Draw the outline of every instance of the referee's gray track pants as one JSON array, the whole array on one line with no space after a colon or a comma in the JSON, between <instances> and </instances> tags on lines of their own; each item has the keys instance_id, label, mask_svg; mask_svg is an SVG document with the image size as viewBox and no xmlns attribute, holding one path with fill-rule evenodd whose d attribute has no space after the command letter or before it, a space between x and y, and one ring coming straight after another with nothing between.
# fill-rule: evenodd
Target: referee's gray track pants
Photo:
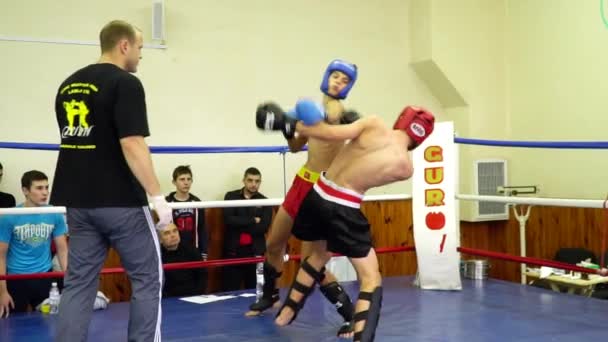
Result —
<instances>
[{"instance_id":1,"label":"referee's gray track pants","mask_svg":"<svg viewBox=\"0 0 608 342\"><path fill-rule=\"evenodd\" d=\"M161 298L163 278L159 241L150 212L148 207L116 208L67 208L67 221L69 234L68 253L68 268L60 301L58 323L56 333L56 342L71 342L86 341L94 302L99 285L99 273L106 259L108 247L113 247L118 253L131 283L132 291L128 331L128 341L156 342L161 340Z\"/></svg>"}]
</instances>

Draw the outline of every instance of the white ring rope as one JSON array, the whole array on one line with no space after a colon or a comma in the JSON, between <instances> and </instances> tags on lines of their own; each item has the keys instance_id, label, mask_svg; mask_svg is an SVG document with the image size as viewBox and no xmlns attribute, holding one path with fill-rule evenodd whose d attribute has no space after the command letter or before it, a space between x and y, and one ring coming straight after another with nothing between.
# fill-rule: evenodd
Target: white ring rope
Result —
<instances>
[{"instance_id":1,"label":"white ring rope","mask_svg":"<svg viewBox=\"0 0 608 342\"><path fill-rule=\"evenodd\" d=\"M459 194L455 197L460 200L492 202L510 204L522 204L550 206L590 208L604 208L605 200L571 199L549 198L520 197L494 196L463 194ZM283 202L283 198L272 198L274 199L218 201L187 202L175 203L168 203L172 209L197 208L215 208L238 207L263 206L278 206ZM49 206L47 207L11 208L0 208L0 215L18 215L50 213L66 213L65 207L57 206ZM403 194L399 195L372 195L364 197L363 201L382 201L407 200L413 197L408 194Z\"/></svg>"},{"instance_id":2,"label":"white ring rope","mask_svg":"<svg viewBox=\"0 0 608 342\"><path fill-rule=\"evenodd\" d=\"M548 206L572 207L587 208L604 208L605 200L572 199L548 198L524 197L493 196L464 194L460 194L455 197L460 200L473 201L479 201L512 204L522 204Z\"/></svg>"},{"instance_id":3,"label":"white ring rope","mask_svg":"<svg viewBox=\"0 0 608 342\"><path fill-rule=\"evenodd\" d=\"M277 206L283 203L283 198L274 198L272 199L240 200L228 200L212 201L168 203L169 207L173 209L196 208L229 208L240 207L263 206ZM46 207L10 208L6 208L0 209L0 215L17 215L58 213L63 214L66 212L66 208L61 206L48 206ZM411 195L404 194L400 195L390 195L375 195L365 196L363 201L384 201L405 200L412 199Z\"/></svg>"}]
</instances>

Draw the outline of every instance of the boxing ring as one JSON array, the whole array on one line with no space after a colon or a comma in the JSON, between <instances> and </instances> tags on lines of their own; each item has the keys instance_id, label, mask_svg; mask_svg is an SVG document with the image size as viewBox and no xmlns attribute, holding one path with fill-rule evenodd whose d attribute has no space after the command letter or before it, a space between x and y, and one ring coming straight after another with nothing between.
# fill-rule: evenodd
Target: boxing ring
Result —
<instances>
[{"instance_id":1,"label":"boxing ring","mask_svg":"<svg viewBox=\"0 0 608 342\"><path fill-rule=\"evenodd\" d=\"M554 292L539 288L490 278L481 280L462 279L462 289L457 291L440 291L424 290L414 285L414 276L396 276L383 278L384 297L380 321L376 334L376 341L558 341L603 340L605 333L608 306L606 301ZM310 296L298 317L291 325L281 328L274 325L275 308L258 317L245 317L244 313L255 295L255 290L249 290L200 296L194 299L163 298L162 338L167 341L336 341L335 331L342 322L334 307L317 290ZM31 312L10 315L8 319L0 319L0 341L14 341L53 340L57 316ZM111 303L106 310L95 311L89 330L89 341L126 341L129 303ZM455 193L455 199L462 201L482 201L509 204L544 205L589 208L607 208L603 200L555 199L523 197L487 196ZM601 271L550 260L513 255L457 245L457 252L464 254L599 275ZM608 142L541 142L485 140L454 138L456 144L529 148L608 149ZM152 153L282 153L284 171L286 147L192 147L152 147ZM173 208L213 208L247 206L277 206L283 199L268 200L212 201L168 204ZM216 267L259 262L264 258L243 258L170 264L164 265L165 270L205 267ZM49 212L64 213L64 207L0 209L0 215ZM50 144L0 143L0 148L56 150L59 146ZM6 276L0 279L49 278L61 276L61 272ZM417 251L413 245L377 249L377 253L411 253ZM411 195L389 195L385 196L366 196L364 201L381 201L411 199ZM346 282L342 284L352 299L357 298L358 282ZM102 274L123 273L121 268L102 269ZM299 261L299 256L292 255L287 262ZM281 299L285 298L287 290L281 288Z\"/></svg>"},{"instance_id":2,"label":"boxing ring","mask_svg":"<svg viewBox=\"0 0 608 342\"><path fill-rule=\"evenodd\" d=\"M463 290L458 292L424 291L411 286L412 277L391 277L384 279L384 297L381 320L377 328L376 341L385 342L422 341L601 341L605 336L605 319L608 315L608 305L601 300L587 299L555 293L533 287L490 279L483 282L468 280L463 282ZM247 318L242 315L252 299L240 296L241 292L230 293L236 297L202 305L187 302L174 298L163 299L162 337L164 341L324 341L336 341L335 332L341 322L335 310L319 292L315 291L310 297L296 320L290 326L283 328L276 327L273 321L275 309L262 317ZM52 341L56 317L37 313L13 314L7 319L0 320L0 340L5 341ZM109 304L108 309L94 312L89 331L89 341L126 341L128 320L128 303ZM352 296L358 292L357 284L350 282L343 284L346 291ZM281 291L282 299L287 291Z\"/></svg>"}]
</instances>

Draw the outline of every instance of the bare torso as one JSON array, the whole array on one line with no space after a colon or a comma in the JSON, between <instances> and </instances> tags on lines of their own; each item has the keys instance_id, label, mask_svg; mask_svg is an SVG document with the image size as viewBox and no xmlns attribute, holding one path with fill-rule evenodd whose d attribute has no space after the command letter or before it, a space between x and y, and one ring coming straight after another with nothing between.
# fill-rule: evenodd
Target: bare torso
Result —
<instances>
[{"instance_id":1,"label":"bare torso","mask_svg":"<svg viewBox=\"0 0 608 342\"><path fill-rule=\"evenodd\" d=\"M305 167L314 172L319 172L327 170L338 153L344 145L344 142L327 142L312 138L308 138L308 155Z\"/></svg>"},{"instance_id":2,"label":"bare torso","mask_svg":"<svg viewBox=\"0 0 608 342\"><path fill-rule=\"evenodd\" d=\"M412 171L412 164L407 148L406 136L404 132L387 128L379 122L378 124L364 130L359 137L346 144L335 158L326 173L327 178L338 185L363 194L369 189L409 178Z\"/></svg>"},{"instance_id":3,"label":"bare torso","mask_svg":"<svg viewBox=\"0 0 608 342\"><path fill-rule=\"evenodd\" d=\"M327 170L338 153L344 145L344 142L328 142L313 138L308 138L308 155L305 167L314 172L319 172ZM341 115L344 110L343 104L339 100L331 99L324 95L323 102L323 106L327 114L329 119L333 124L337 124Z\"/></svg>"}]
</instances>

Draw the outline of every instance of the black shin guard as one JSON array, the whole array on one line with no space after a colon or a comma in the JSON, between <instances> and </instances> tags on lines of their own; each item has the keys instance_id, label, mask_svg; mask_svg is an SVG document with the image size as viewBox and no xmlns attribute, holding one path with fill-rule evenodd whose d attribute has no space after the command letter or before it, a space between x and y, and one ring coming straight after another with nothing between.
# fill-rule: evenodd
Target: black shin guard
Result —
<instances>
[{"instance_id":1,"label":"black shin guard","mask_svg":"<svg viewBox=\"0 0 608 342\"><path fill-rule=\"evenodd\" d=\"M338 312L344 319L344 323L338 332L338 335L346 334L352 332L353 328L352 322L354 313L354 308L350 298L341 286L336 282L332 282L320 287L320 289L324 296L333 304L334 304Z\"/></svg>"},{"instance_id":2,"label":"black shin guard","mask_svg":"<svg viewBox=\"0 0 608 342\"><path fill-rule=\"evenodd\" d=\"M328 284L320 287L320 289L323 294L331 303L335 305L339 314L343 317L345 321L352 321L354 313L354 309L353 305L349 296L340 285L336 282L332 282Z\"/></svg>"},{"instance_id":3,"label":"black shin guard","mask_svg":"<svg viewBox=\"0 0 608 342\"><path fill-rule=\"evenodd\" d=\"M320 271L315 270L308 262L306 257L301 263L300 268L306 272L313 279L313 283L309 286L303 284L297 281L297 275L293 282L283 305L277 314L277 318L285 307L289 307L294 313L293 317L291 319L288 324L291 324L296 318L299 312L304 305L307 298L312 292L314 290L315 284L323 280L325 270L324 266ZM292 291L296 290L302 294L302 298L297 302L291 298Z\"/></svg>"},{"instance_id":4,"label":"black shin guard","mask_svg":"<svg viewBox=\"0 0 608 342\"><path fill-rule=\"evenodd\" d=\"M263 266L264 272L263 271L264 279L263 292L262 296L259 300L249 306L250 310L257 311L264 311L273 306L277 302L279 301L279 292L276 286L277 279L281 276L282 272L278 272L269 262L265 262Z\"/></svg>"},{"instance_id":5,"label":"black shin guard","mask_svg":"<svg viewBox=\"0 0 608 342\"><path fill-rule=\"evenodd\" d=\"M376 328L378 324L379 320L382 303L382 287L376 287L373 292L360 292L359 297L360 300L366 300L370 302L370 305L368 310L356 313L354 318L355 324L359 321L365 321L364 328L363 330L355 333L354 338L354 342L369 342L374 341Z\"/></svg>"}]
</instances>

